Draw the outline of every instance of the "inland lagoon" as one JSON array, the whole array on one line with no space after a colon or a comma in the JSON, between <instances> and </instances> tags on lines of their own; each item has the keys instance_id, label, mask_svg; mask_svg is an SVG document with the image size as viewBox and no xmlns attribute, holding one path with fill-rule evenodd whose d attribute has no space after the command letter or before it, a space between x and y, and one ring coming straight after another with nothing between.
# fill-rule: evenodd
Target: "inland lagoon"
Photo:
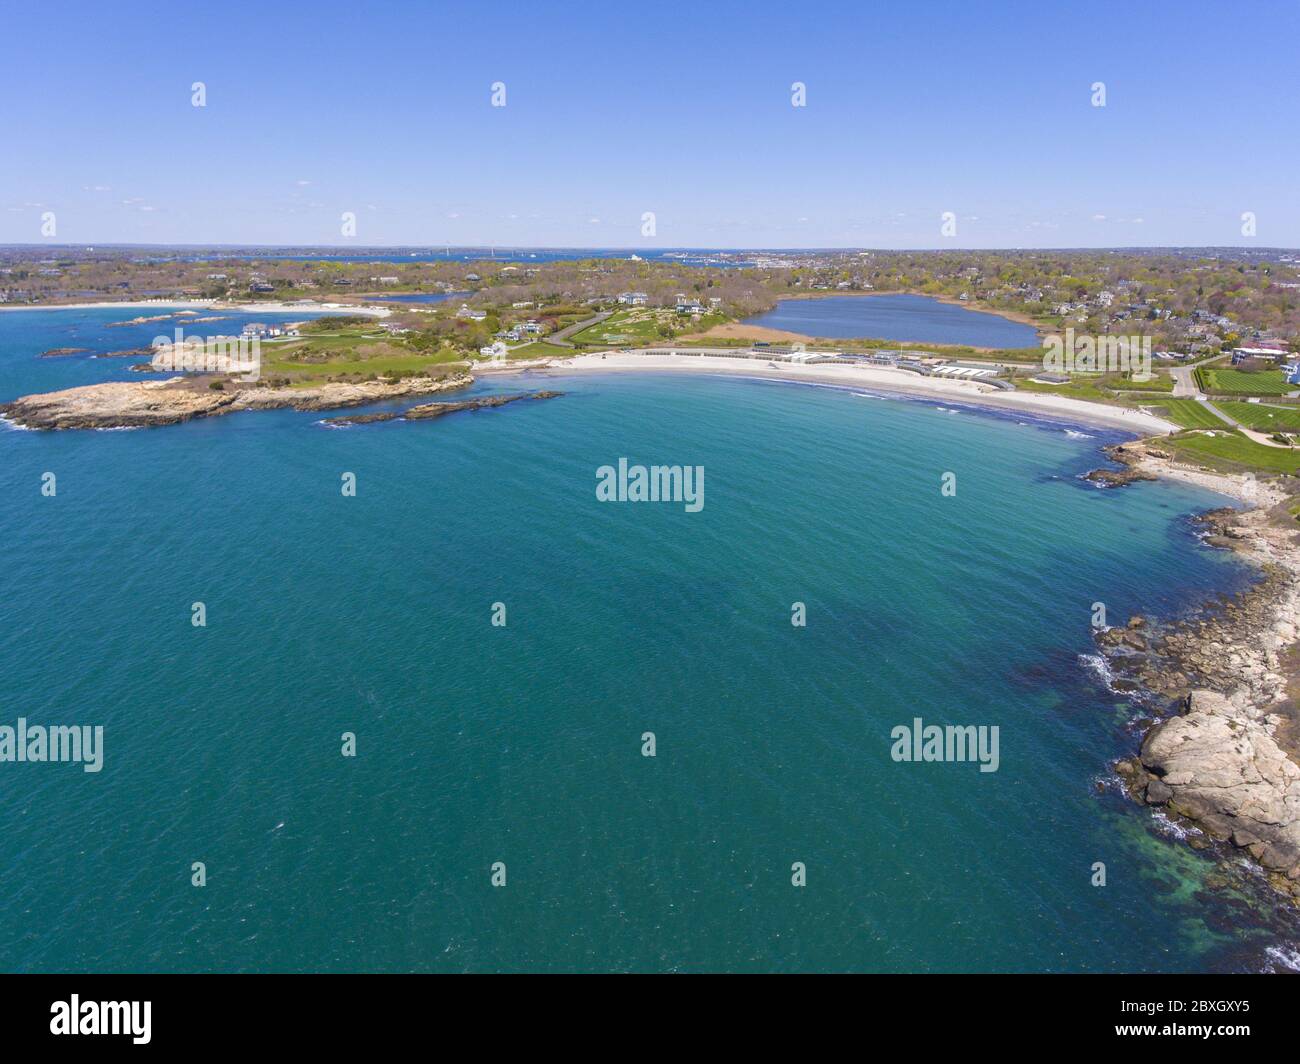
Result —
<instances>
[{"instance_id":1,"label":"inland lagoon","mask_svg":"<svg viewBox=\"0 0 1300 1064\"><path fill-rule=\"evenodd\" d=\"M924 296L907 294L880 294L788 299L779 301L774 309L748 319L744 323L816 337L837 339L868 338L894 341L1009 349L1035 347L1039 342L1036 328L999 315Z\"/></svg>"}]
</instances>

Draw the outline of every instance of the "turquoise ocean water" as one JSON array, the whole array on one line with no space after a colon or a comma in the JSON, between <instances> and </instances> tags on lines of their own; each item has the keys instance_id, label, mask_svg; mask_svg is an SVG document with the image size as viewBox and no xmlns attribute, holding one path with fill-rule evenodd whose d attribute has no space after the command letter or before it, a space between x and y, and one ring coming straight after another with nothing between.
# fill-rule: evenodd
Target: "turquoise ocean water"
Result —
<instances>
[{"instance_id":1,"label":"turquoise ocean water","mask_svg":"<svg viewBox=\"0 0 1300 1064\"><path fill-rule=\"evenodd\" d=\"M1201 545L1186 517L1221 498L1164 482L1103 493L1075 479L1096 463L1105 434L842 390L692 376L521 377L475 386L475 393L559 386L564 398L432 421L325 429L318 413L250 413L156 430L48 434L0 428L0 722L102 724L105 768L91 775L72 765L0 763L0 967L6 970L865 971L1268 969L1300 936L1253 891L1211 891L1213 865L1109 786L1109 761L1133 748L1135 711L1086 667L1092 603L1104 600L1113 621L1139 609L1175 612L1247 579L1236 562ZM76 320L85 339L128 312L0 313L0 398L99 379L111 361L37 359ZM889 730L918 716L928 722L1000 726L1000 766L893 763ZM596 468L618 461L704 466L705 508L596 501ZM340 756L342 732L356 733L358 757ZM58 496L41 497L44 471L58 474ZM357 497L340 494L341 473L356 473ZM807 865L807 887L791 886L791 863ZM807 627L790 625L793 602L806 603ZM207 886L191 886L192 862L206 863ZM1107 886L1089 884L1095 861L1107 864ZM657 757L640 755L645 731L656 733ZM957 473L956 497L939 492L945 471ZM196 601L206 604L207 628L189 622ZM506 887L489 883L496 861L507 865ZM507 626L490 625L495 602L506 604Z\"/></svg>"}]
</instances>

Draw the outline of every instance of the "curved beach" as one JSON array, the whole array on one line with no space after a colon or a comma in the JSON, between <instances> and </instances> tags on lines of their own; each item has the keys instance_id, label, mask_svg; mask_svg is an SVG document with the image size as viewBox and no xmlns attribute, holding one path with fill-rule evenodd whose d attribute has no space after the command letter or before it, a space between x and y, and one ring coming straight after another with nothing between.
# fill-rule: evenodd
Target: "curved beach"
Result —
<instances>
[{"instance_id":1,"label":"curved beach","mask_svg":"<svg viewBox=\"0 0 1300 1064\"><path fill-rule=\"evenodd\" d=\"M475 375L510 372L543 367L559 373L596 373L663 372L749 378L858 387L928 399L953 401L1124 431L1146 436L1176 432L1177 426L1151 414L1054 395L1006 391L972 381L933 378L897 369L869 366L777 364L755 359L710 355L672 355L607 352L577 356L569 360L534 363L474 366Z\"/></svg>"}]
</instances>

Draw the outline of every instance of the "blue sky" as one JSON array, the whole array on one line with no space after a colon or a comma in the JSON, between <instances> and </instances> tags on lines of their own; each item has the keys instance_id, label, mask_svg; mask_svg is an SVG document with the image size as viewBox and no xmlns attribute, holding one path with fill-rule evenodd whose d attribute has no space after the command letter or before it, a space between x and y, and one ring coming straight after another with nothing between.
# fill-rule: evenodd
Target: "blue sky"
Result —
<instances>
[{"instance_id":1,"label":"blue sky","mask_svg":"<svg viewBox=\"0 0 1300 1064\"><path fill-rule=\"evenodd\" d=\"M7 6L0 95L6 101L0 174L0 243L41 243L41 214L54 211L59 243L465 244L650 247L1036 247L1158 245L1300 246L1297 115L1300 4L1292 3L884 3L514 3L179 3L52 2ZM791 107L791 83L807 85L807 107ZM191 83L206 83L207 106L191 106ZM506 107L491 107L492 83L506 84ZM340 234L342 212L356 214L356 237ZM1106 84L1106 107L1092 107L1092 83ZM1241 214L1256 214L1256 237L1243 237ZM943 212L956 214L956 236L940 233ZM641 235L645 211L655 213L656 235Z\"/></svg>"}]
</instances>

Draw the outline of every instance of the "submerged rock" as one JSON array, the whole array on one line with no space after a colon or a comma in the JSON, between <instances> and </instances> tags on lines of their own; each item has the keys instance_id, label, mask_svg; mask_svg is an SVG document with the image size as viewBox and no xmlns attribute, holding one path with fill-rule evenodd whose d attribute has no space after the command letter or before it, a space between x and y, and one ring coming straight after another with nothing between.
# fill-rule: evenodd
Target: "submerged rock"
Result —
<instances>
[{"instance_id":1,"label":"submerged rock","mask_svg":"<svg viewBox=\"0 0 1300 1064\"><path fill-rule=\"evenodd\" d=\"M1104 488L1122 487L1137 481L1155 480L1156 476L1131 468L1116 470L1105 468L1098 468L1085 473L1083 478Z\"/></svg>"},{"instance_id":2,"label":"submerged rock","mask_svg":"<svg viewBox=\"0 0 1300 1064\"><path fill-rule=\"evenodd\" d=\"M353 425L398 420L410 421L417 420L428 420L459 412L496 408L516 401L530 399L543 400L560 396L564 394L556 391L540 391L533 393L522 393L500 396L491 396L453 402L441 402L418 405L399 412L384 412L325 419L325 423L332 425Z\"/></svg>"},{"instance_id":3,"label":"submerged rock","mask_svg":"<svg viewBox=\"0 0 1300 1064\"><path fill-rule=\"evenodd\" d=\"M1157 480L1156 476L1142 468L1140 463L1146 452L1138 450L1129 444L1120 444L1102 448L1108 457L1123 467L1119 469L1103 468L1094 469L1085 474L1083 478L1104 488L1121 487L1137 481Z\"/></svg>"}]
</instances>

